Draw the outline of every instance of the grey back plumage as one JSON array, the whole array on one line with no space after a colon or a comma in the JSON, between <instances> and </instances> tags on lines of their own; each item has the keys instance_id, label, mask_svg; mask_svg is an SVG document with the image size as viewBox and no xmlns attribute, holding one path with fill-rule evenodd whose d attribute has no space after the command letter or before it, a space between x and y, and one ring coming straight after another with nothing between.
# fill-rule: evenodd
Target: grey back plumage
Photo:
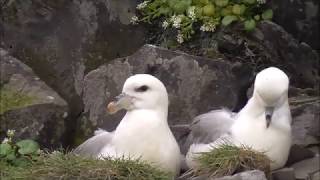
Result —
<instances>
[{"instance_id":1,"label":"grey back plumage","mask_svg":"<svg viewBox=\"0 0 320 180\"><path fill-rule=\"evenodd\" d=\"M104 146L105 146L111 142L113 136L113 132L109 132L105 131L104 132L100 131L101 132L96 133L96 135L90 138L76 148L73 152L73 153L84 156L93 157L98 157L100 153Z\"/></svg>"},{"instance_id":2,"label":"grey back plumage","mask_svg":"<svg viewBox=\"0 0 320 180\"><path fill-rule=\"evenodd\" d=\"M191 131L186 141L185 146L188 150L191 144L197 143L202 144L202 143L206 144L212 142L213 142L223 135L225 135L230 129L234 121L236 114L226 109L220 109L218 110L214 110L204 114L198 115L200 116L195 117L191 125L190 126Z\"/></svg>"}]
</instances>

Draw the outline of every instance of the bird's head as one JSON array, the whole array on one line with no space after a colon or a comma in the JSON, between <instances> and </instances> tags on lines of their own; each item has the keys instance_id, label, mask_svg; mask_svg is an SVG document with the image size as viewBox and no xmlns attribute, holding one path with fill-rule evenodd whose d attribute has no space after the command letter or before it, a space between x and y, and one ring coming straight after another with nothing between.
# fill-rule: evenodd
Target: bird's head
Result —
<instances>
[{"instance_id":1,"label":"bird's head","mask_svg":"<svg viewBox=\"0 0 320 180\"><path fill-rule=\"evenodd\" d=\"M265 114L267 122L267 127L269 127L272 117L274 108L281 105L285 102L287 101L288 90L289 86L289 79L287 75L281 70L275 67L270 67L263 70L257 74L254 85L254 95L253 95L265 108Z\"/></svg>"},{"instance_id":2,"label":"bird's head","mask_svg":"<svg viewBox=\"0 0 320 180\"><path fill-rule=\"evenodd\" d=\"M161 110L167 112L168 106L168 95L165 87L161 81L153 76L148 74L137 74L130 77L125 81L122 92L119 96L116 97L116 100L109 103L107 110L111 114L123 109L130 111L138 109Z\"/></svg>"}]
</instances>

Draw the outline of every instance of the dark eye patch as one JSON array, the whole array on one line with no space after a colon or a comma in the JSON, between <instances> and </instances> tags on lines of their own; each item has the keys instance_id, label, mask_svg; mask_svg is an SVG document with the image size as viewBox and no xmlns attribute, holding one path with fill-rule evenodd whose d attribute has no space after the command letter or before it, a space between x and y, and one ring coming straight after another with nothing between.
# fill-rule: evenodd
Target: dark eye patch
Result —
<instances>
[{"instance_id":1,"label":"dark eye patch","mask_svg":"<svg viewBox=\"0 0 320 180\"><path fill-rule=\"evenodd\" d=\"M144 85L141 86L135 89L136 92L144 92L148 90L150 88L148 86Z\"/></svg>"}]
</instances>

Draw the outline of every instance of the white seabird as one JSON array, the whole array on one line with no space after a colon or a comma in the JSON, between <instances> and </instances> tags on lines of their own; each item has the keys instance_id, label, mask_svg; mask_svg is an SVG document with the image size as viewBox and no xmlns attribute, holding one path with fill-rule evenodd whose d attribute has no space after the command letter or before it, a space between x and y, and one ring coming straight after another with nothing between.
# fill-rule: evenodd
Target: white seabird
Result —
<instances>
[{"instance_id":1,"label":"white seabird","mask_svg":"<svg viewBox=\"0 0 320 180\"><path fill-rule=\"evenodd\" d=\"M224 110L216 110L196 117L191 127L191 133L187 139L187 143L191 144L186 156L186 163L191 168L197 168L196 158L200 152L207 152L220 145L222 139L227 138L227 141L237 145L246 145L258 151L264 152L271 159L271 170L280 168L284 166L287 160L291 144L291 115L288 102L288 94L289 80L286 74L278 68L270 67L257 74L254 85L254 90L253 95L242 110L237 114Z\"/></svg>"},{"instance_id":2,"label":"white seabird","mask_svg":"<svg viewBox=\"0 0 320 180\"><path fill-rule=\"evenodd\" d=\"M101 130L96 131L95 135L76 148L74 152L78 154L99 158L107 157L116 158L121 158L140 159L149 163L165 171L174 173L176 176L180 171L180 162L181 158L180 153L180 149L168 125L167 119L168 111L168 95L165 87L161 81L151 75L145 74L138 74L128 78L124 84L122 92L116 99L116 101L112 102L108 105L108 110L110 113L114 113L121 109L125 109L127 112L114 132L109 132Z\"/></svg>"}]
</instances>

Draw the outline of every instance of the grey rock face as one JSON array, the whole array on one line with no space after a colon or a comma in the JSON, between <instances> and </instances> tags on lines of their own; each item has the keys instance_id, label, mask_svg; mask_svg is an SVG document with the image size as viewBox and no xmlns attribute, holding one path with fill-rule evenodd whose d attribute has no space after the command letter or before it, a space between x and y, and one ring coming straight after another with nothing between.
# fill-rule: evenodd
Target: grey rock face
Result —
<instances>
[{"instance_id":1,"label":"grey rock face","mask_svg":"<svg viewBox=\"0 0 320 180\"><path fill-rule=\"evenodd\" d=\"M236 175L231 176L227 176L219 178L214 179L217 180L267 180L267 179L264 172L262 171L257 170L253 170L251 171L247 171L235 174Z\"/></svg>"},{"instance_id":2,"label":"grey rock face","mask_svg":"<svg viewBox=\"0 0 320 180\"><path fill-rule=\"evenodd\" d=\"M146 45L134 54L126 58L117 59L92 71L85 77L83 98L85 109L86 118L81 123L92 125L88 127L95 127L99 126L108 130L113 130L119 122L123 116L123 112L111 116L106 113L106 104L122 91L122 87L125 80L131 75L141 73L149 73L159 78L167 88L170 102L169 109L169 125L174 126L188 124L197 115L216 108L227 107L231 109L235 108L239 102L239 97L245 96L246 91L252 71L241 64L233 65L221 59L208 59L189 55L164 49L149 45ZM183 139L185 134L177 128L172 128L179 142Z\"/></svg>"},{"instance_id":3,"label":"grey rock face","mask_svg":"<svg viewBox=\"0 0 320 180\"><path fill-rule=\"evenodd\" d=\"M319 73L318 69L319 65L319 56L310 46L305 43L301 43L295 39L289 34L280 26L276 24L269 21L265 21L260 23L256 32L254 36L259 43L263 46L264 50L271 58L271 65L276 65L286 71L290 77L290 84L302 88L309 87L317 89L319 88Z\"/></svg>"},{"instance_id":4,"label":"grey rock face","mask_svg":"<svg viewBox=\"0 0 320 180\"><path fill-rule=\"evenodd\" d=\"M317 180L319 179L320 165L320 160L319 162L320 157L318 153L314 158L307 159L303 161L297 163L291 166L294 170L295 175L296 179L301 180Z\"/></svg>"},{"instance_id":5,"label":"grey rock face","mask_svg":"<svg viewBox=\"0 0 320 180\"><path fill-rule=\"evenodd\" d=\"M18 101L24 97L28 97L28 103L16 107L11 105L13 102L1 102L6 105L2 108L6 108L2 114L0 114L0 120L1 126L0 130L1 138L5 135L5 131L9 129L16 129L16 138L31 138L37 140L42 145L48 147L58 146L61 145L62 137L65 132L65 119L68 115L68 107L66 102L62 98L35 75L31 68L12 57L7 54L8 53L0 48L0 68L1 72L0 91L2 91L2 95L1 100L6 101ZM8 93L17 95L9 98L5 99L4 89Z\"/></svg>"},{"instance_id":6,"label":"grey rock face","mask_svg":"<svg viewBox=\"0 0 320 180\"><path fill-rule=\"evenodd\" d=\"M300 97L293 99L291 99L291 110L293 118L292 130L293 140L293 144L295 144L305 146L313 144L319 144L320 142L320 131L319 133L320 125L319 127L320 121L320 101L319 97ZM295 105L294 102L298 102Z\"/></svg>"},{"instance_id":7,"label":"grey rock face","mask_svg":"<svg viewBox=\"0 0 320 180\"><path fill-rule=\"evenodd\" d=\"M294 169L292 168L285 168L272 172L272 180L296 180L295 178Z\"/></svg>"},{"instance_id":8,"label":"grey rock face","mask_svg":"<svg viewBox=\"0 0 320 180\"><path fill-rule=\"evenodd\" d=\"M81 98L84 75L91 70L96 68L100 65L115 58L126 56L134 52L143 45L144 37L144 29L140 26L133 26L128 23L135 12L136 0L98 0L94 1L84 0L63 0L55 1L33 0L16 0L14 1L4 1L1 3L0 40L0 46L9 51L9 53L31 67L37 75L64 98L69 104L71 109L69 113L71 121L76 119L83 109ZM69 122L71 128L75 122Z\"/></svg>"},{"instance_id":9,"label":"grey rock face","mask_svg":"<svg viewBox=\"0 0 320 180\"><path fill-rule=\"evenodd\" d=\"M319 40L320 36L319 31L320 33L319 24L319 0L283 0L281 1L271 1L271 6L274 11L274 16L273 20L278 24L285 28L285 30L292 34L294 37L300 41L305 42L311 46L314 50L320 50L320 44Z\"/></svg>"}]
</instances>

